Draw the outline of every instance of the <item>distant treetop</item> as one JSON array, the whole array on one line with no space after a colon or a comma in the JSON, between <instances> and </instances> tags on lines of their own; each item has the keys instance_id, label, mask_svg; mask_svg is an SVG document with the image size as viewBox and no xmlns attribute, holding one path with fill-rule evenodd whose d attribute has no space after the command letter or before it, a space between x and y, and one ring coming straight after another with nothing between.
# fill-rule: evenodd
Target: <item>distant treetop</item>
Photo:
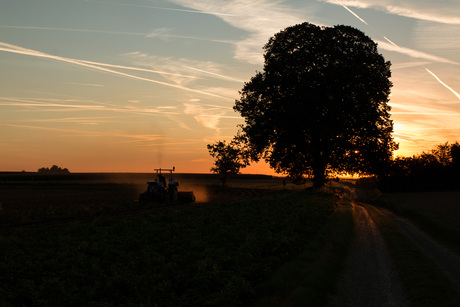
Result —
<instances>
[{"instance_id":1,"label":"distant treetop","mask_svg":"<svg viewBox=\"0 0 460 307\"><path fill-rule=\"evenodd\" d=\"M68 174L71 172L66 168L62 168L56 165L53 165L51 168L45 167L38 169L38 173L41 174Z\"/></svg>"}]
</instances>

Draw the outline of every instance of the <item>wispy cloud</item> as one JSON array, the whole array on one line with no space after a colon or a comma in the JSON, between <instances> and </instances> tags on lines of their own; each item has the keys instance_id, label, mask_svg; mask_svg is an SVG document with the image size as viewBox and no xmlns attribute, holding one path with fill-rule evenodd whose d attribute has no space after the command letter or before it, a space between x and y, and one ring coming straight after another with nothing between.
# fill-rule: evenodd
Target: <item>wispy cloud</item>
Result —
<instances>
[{"instance_id":1,"label":"wispy cloud","mask_svg":"<svg viewBox=\"0 0 460 307\"><path fill-rule=\"evenodd\" d=\"M62 57L53 55L30 49L25 48L18 46L2 42L0 42L0 51L2 51L38 57L46 58L69 63L113 74L133 79L144 81L161 85L199 94L227 100L234 100L233 98L225 97L215 94L209 93L205 91L200 90L187 87L177 84L169 83L161 81L130 74L125 73L102 67L98 65L88 63L81 60Z\"/></svg>"},{"instance_id":2,"label":"wispy cloud","mask_svg":"<svg viewBox=\"0 0 460 307\"><path fill-rule=\"evenodd\" d=\"M283 5L281 1L263 0L258 1L240 0L206 0L202 1L184 0L169 0L170 2L204 12L216 12L234 15L235 16L216 15L227 23L234 27L248 32L248 36L244 39L235 43L235 59L245 61L254 64L263 64L263 51L262 47L268 40L273 35L288 26L295 24L304 22L307 17L304 11L302 17L300 12L295 12L288 7Z\"/></svg>"},{"instance_id":3,"label":"wispy cloud","mask_svg":"<svg viewBox=\"0 0 460 307\"><path fill-rule=\"evenodd\" d=\"M242 83L243 81L233 77L224 75L221 72L221 65L211 61L202 61L183 58L176 59L172 57L162 57L154 55L150 55L139 52L130 52L125 54L123 54L133 61L133 65L155 68L159 68L166 73L158 73L165 78L178 84L184 85L189 84L197 79L199 79L203 76L227 80L230 81Z\"/></svg>"},{"instance_id":4,"label":"wispy cloud","mask_svg":"<svg viewBox=\"0 0 460 307\"><path fill-rule=\"evenodd\" d=\"M238 116L232 116L224 115L227 113L228 107L223 107L214 105L210 105L194 103L184 103L184 114L193 116L196 121L203 126L207 128L212 129L219 130L219 124L221 120L225 118L234 119L242 119Z\"/></svg>"}]
</instances>

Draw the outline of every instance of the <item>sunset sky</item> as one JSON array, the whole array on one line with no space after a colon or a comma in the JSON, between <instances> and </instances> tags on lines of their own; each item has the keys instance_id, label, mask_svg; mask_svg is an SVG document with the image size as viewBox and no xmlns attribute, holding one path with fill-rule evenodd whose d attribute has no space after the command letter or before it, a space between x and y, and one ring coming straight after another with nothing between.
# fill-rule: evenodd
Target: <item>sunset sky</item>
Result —
<instances>
[{"instance_id":1,"label":"sunset sky","mask_svg":"<svg viewBox=\"0 0 460 307\"><path fill-rule=\"evenodd\" d=\"M327 0L74 0L7 0L0 3L0 171L35 171L39 168L56 164L73 172L149 172L158 167L168 168L174 165L178 172L208 172L213 162L206 149L206 144L232 139L243 119L232 108L244 83L263 68L263 46L272 35L289 26L307 21L318 25L329 26L344 24L359 28L378 43L380 53L392 63L392 95L390 101L395 128L394 136L401 146L395 155L411 155L425 151L440 143L460 141L460 0L353 0L347 1ZM265 165L256 165L244 171L251 173L270 173Z\"/></svg>"}]
</instances>

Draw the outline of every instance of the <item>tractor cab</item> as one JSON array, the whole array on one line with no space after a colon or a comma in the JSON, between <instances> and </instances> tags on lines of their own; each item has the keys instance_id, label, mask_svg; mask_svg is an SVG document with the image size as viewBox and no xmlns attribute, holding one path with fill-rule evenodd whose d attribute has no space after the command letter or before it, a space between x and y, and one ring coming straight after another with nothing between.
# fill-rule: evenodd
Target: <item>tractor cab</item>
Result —
<instances>
[{"instance_id":1,"label":"tractor cab","mask_svg":"<svg viewBox=\"0 0 460 307\"><path fill-rule=\"evenodd\" d=\"M148 186L146 191L140 194L139 201L148 201L161 202L168 201L171 203L177 202L178 200L182 202L195 202L195 197L192 191L186 192L178 192L179 181L178 183L173 177L173 173L175 170L175 166L171 169L155 169L156 173L156 179L153 181L147 181ZM167 184L166 178L162 175L162 171L169 172L169 179Z\"/></svg>"}]
</instances>

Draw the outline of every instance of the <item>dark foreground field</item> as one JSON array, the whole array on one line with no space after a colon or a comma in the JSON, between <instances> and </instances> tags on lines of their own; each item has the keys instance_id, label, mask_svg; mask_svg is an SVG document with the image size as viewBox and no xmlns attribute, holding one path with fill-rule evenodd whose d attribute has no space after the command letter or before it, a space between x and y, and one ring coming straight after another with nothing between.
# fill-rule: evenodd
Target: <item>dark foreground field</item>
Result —
<instances>
[{"instance_id":1,"label":"dark foreground field","mask_svg":"<svg viewBox=\"0 0 460 307\"><path fill-rule=\"evenodd\" d=\"M231 187L223 189L216 176L186 175L177 178L186 189L197 191L198 202L194 204L169 206L137 203L138 193L145 188L145 178L116 175L107 180L97 176L60 178L18 177L0 182L0 199L3 209L0 213L1 230L0 237L0 303L7 306L89 305L202 306L240 306L252 304L274 294L270 285L276 284L275 272L310 248L311 258L321 257L323 240L316 242L318 235L333 215L345 211L337 209L337 198L331 195L296 189L283 190L281 179L262 176L241 176L231 182ZM331 289L334 278L312 285L311 302L318 302L325 299L324 293ZM348 221L347 229L351 229L351 217L337 221ZM335 248L346 248L346 244L337 244ZM316 266L308 269L314 275Z\"/></svg>"},{"instance_id":2,"label":"dark foreground field","mask_svg":"<svg viewBox=\"0 0 460 307\"><path fill-rule=\"evenodd\" d=\"M301 306L343 305L350 293L337 291L337 283L350 268L347 255L353 255L355 239L363 236L357 222L356 205L345 196L353 195L354 183L331 183L327 193L313 192L308 185L283 187L281 178L245 175L233 178L229 187L221 188L218 176L197 174L176 175L180 190L194 190L198 202L191 204L156 204L137 201L139 193L146 189L145 181L153 179L151 174L73 174L62 176L27 174L0 174L0 306L278 306L282 305ZM372 224L374 220L383 235L403 284L403 295L415 306L449 305L456 306L459 296L439 270L397 227L378 210L366 205L370 213L364 222ZM439 240L458 252L460 211L457 192L385 194L376 200L375 205L384 206L414 221L422 229L444 240ZM373 272L381 265L372 265L365 273L370 281L389 272ZM386 295L379 286L376 294L369 297L378 306L385 306L379 295ZM369 294L369 283L359 278L364 287L361 291ZM356 281L345 279L345 289ZM360 195L378 195L374 190ZM330 194L335 187L339 195ZM371 247L371 254L380 259Z\"/></svg>"}]
</instances>

